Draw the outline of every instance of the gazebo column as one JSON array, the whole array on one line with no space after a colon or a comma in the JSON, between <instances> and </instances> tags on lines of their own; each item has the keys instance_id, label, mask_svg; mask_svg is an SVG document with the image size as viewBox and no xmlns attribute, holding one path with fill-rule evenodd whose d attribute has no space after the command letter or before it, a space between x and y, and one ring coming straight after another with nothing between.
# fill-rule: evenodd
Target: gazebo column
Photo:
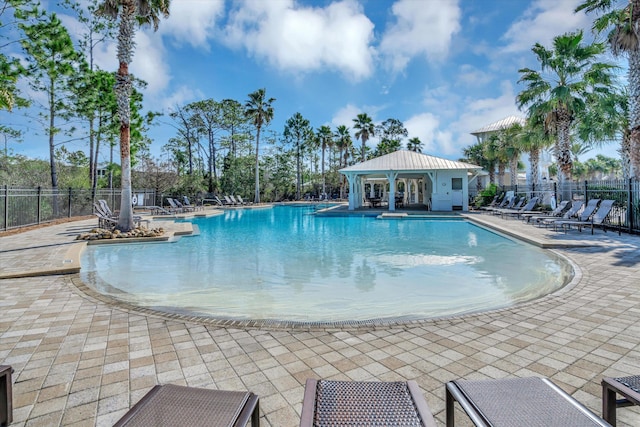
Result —
<instances>
[{"instance_id":1,"label":"gazebo column","mask_svg":"<svg viewBox=\"0 0 640 427\"><path fill-rule=\"evenodd\" d=\"M395 211L395 193L396 181L398 174L397 172L390 171L386 173L386 176L389 182L390 191L389 192L389 211Z\"/></svg>"},{"instance_id":2,"label":"gazebo column","mask_svg":"<svg viewBox=\"0 0 640 427\"><path fill-rule=\"evenodd\" d=\"M414 203L419 203L419 185L418 187L419 180L417 179L413 179L412 182L413 182L413 186L412 186L414 193Z\"/></svg>"},{"instance_id":3,"label":"gazebo column","mask_svg":"<svg viewBox=\"0 0 640 427\"><path fill-rule=\"evenodd\" d=\"M349 194L348 198L349 202L349 210L354 210L362 205L362 200L361 185L361 178L357 175L346 175L349 183Z\"/></svg>"}]
</instances>

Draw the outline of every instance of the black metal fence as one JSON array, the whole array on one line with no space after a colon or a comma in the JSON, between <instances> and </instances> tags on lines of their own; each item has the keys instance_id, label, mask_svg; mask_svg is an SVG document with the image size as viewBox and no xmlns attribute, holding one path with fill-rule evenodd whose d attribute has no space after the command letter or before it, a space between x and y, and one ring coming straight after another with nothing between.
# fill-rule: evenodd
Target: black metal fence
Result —
<instances>
[{"instance_id":1,"label":"black metal fence","mask_svg":"<svg viewBox=\"0 0 640 427\"><path fill-rule=\"evenodd\" d=\"M50 222L58 219L89 215L93 214L93 202L103 198L115 210L120 208L121 194L119 189L114 190L104 189L97 190L94 198L91 190L79 189L54 190L39 187L35 189L12 188L5 186L0 191L0 230L7 230ZM149 206L156 205L156 194L154 190L134 190L132 204L140 206Z\"/></svg>"},{"instance_id":2,"label":"black metal fence","mask_svg":"<svg viewBox=\"0 0 640 427\"><path fill-rule=\"evenodd\" d=\"M537 197L541 200L543 205L550 205L552 197L556 203L563 199L586 202L591 199L612 200L616 202L609 215L607 221L610 225L632 233L640 233L640 181L632 178L627 180L608 180L573 182L566 183L562 188L554 182L540 186L529 186L525 185L507 186L500 187L501 192L513 191L515 195L530 197Z\"/></svg>"}]
</instances>

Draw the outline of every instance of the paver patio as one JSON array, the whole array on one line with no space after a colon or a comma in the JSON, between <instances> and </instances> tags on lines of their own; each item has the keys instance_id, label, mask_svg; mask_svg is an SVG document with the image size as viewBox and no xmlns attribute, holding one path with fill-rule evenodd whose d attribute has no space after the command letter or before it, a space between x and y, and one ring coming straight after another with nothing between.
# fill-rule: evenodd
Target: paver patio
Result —
<instances>
[{"instance_id":1,"label":"paver patio","mask_svg":"<svg viewBox=\"0 0 640 427\"><path fill-rule=\"evenodd\" d=\"M417 381L439 425L444 425L445 382L460 378L476 379L534 375L547 377L595 412L601 413L600 379L604 376L623 376L640 373L640 237L610 232L558 233L487 215L475 215L480 220L514 234L525 234L539 244L567 247L554 249L577 265L576 284L553 295L514 308L447 319L416 321L407 324L300 330L223 327L192 319L173 318L105 301L84 291L77 274L52 275L0 279L0 363L14 366L14 426L111 426L155 384L167 383L228 390L250 390L260 396L261 425L284 427L298 425L305 381L308 377L352 380ZM0 278L31 270L48 274L75 262L69 249L76 234L95 225L95 220L63 224L0 238ZM618 409L618 426L640 426L640 410L636 407ZM459 425L470 425L463 413L456 415Z\"/></svg>"}]
</instances>

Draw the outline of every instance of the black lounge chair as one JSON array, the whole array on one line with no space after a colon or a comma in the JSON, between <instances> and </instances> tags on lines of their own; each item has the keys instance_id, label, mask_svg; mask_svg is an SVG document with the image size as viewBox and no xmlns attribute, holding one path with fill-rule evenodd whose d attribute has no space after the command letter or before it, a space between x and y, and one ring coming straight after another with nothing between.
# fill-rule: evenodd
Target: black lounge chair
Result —
<instances>
[{"instance_id":1,"label":"black lounge chair","mask_svg":"<svg viewBox=\"0 0 640 427\"><path fill-rule=\"evenodd\" d=\"M520 218L528 223L532 221L536 222L539 219L546 219L554 217L559 217L563 215L571 206L571 202L567 200L563 200L558 204L556 208L550 211L545 213L541 212L530 213L526 213L520 216Z\"/></svg>"},{"instance_id":2,"label":"black lounge chair","mask_svg":"<svg viewBox=\"0 0 640 427\"><path fill-rule=\"evenodd\" d=\"M187 426L191 427L208 426L245 426L250 420L252 427L259 427L259 398L251 392L229 391L214 390L174 385L156 385L132 408L116 423L113 427L128 427L143 426L166 427Z\"/></svg>"},{"instance_id":3,"label":"black lounge chair","mask_svg":"<svg viewBox=\"0 0 640 427\"><path fill-rule=\"evenodd\" d=\"M573 202L570 208L560 217L546 217L539 219L536 223L537 225L546 227L551 226L557 221L562 220L574 219L578 214L579 211L584 208L584 203L580 202Z\"/></svg>"},{"instance_id":4,"label":"black lounge chair","mask_svg":"<svg viewBox=\"0 0 640 427\"><path fill-rule=\"evenodd\" d=\"M539 198L533 197L523 206L519 209L515 211L511 210L509 211L505 211L501 212L501 216L504 220L505 217L513 217L520 218L521 214L531 213L537 204Z\"/></svg>"},{"instance_id":5,"label":"black lounge chair","mask_svg":"<svg viewBox=\"0 0 640 427\"><path fill-rule=\"evenodd\" d=\"M507 208L508 206L514 202L515 202L515 196L505 196L500 202L493 206L487 206L480 209L487 212L491 212L497 209Z\"/></svg>"},{"instance_id":6,"label":"black lounge chair","mask_svg":"<svg viewBox=\"0 0 640 427\"><path fill-rule=\"evenodd\" d=\"M574 220L558 221L555 223L555 227L562 226L563 230L567 231L572 226L576 226L581 232L583 227L590 227L592 235L594 231L594 227L601 226L606 233L605 221L608 217L615 203L615 200L603 200L599 205L597 209L593 214L589 220Z\"/></svg>"},{"instance_id":7,"label":"black lounge chair","mask_svg":"<svg viewBox=\"0 0 640 427\"><path fill-rule=\"evenodd\" d=\"M572 397L546 378L532 377L528 378L518 378L479 380L457 380L446 383L446 427L454 427L454 403L457 401L476 426L491 427L586 427L591 426L610 427L610 424L596 415Z\"/></svg>"},{"instance_id":8,"label":"black lounge chair","mask_svg":"<svg viewBox=\"0 0 640 427\"><path fill-rule=\"evenodd\" d=\"M565 219L553 222L554 231L558 231L558 226L562 223L566 223L570 221L574 221L585 222L590 221L591 217L597 210L600 203L600 199L591 199L585 206L583 210L577 214L577 218L573 219Z\"/></svg>"},{"instance_id":9,"label":"black lounge chair","mask_svg":"<svg viewBox=\"0 0 640 427\"><path fill-rule=\"evenodd\" d=\"M305 388L300 427L343 426L370 426L374 427L413 426L436 427L435 422L431 412L415 381L399 382L376 382L334 381L307 379Z\"/></svg>"}]
</instances>

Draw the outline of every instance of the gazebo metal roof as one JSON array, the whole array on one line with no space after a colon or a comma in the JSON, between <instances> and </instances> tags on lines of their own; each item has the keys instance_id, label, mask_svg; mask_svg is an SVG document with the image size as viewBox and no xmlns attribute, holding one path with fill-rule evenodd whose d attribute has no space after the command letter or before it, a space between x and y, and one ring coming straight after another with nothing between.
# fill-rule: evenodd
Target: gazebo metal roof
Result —
<instances>
[{"instance_id":1,"label":"gazebo metal roof","mask_svg":"<svg viewBox=\"0 0 640 427\"><path fill-rule=\"evenodd\" d=\"M455 161L407 150L400 150L389 154L385 155L363 162L341 169L340 172L344 174L365 174L370 175L383 174L388 171L392 171L397 172L403 175L409 174L422 173L426 171L445 170L462 170L473 171L483 169L479 166L468 163Z\"/></svg>"}]
</instances>

